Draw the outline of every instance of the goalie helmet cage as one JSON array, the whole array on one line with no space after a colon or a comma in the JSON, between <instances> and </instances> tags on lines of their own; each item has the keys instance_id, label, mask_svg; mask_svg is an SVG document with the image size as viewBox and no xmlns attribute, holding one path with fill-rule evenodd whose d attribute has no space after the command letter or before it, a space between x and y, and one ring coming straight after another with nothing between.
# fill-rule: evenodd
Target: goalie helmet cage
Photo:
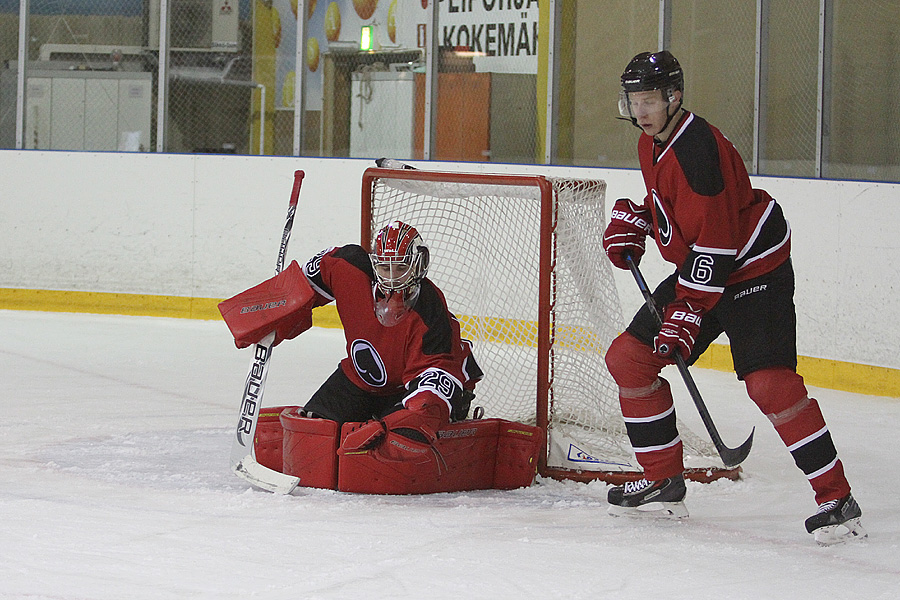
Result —
<instances>
[{"instance_id":1,"label":"goalie helmet cage","mask_svg":"<svg viewBox=\"0 0 900 600\"><path fill-rule=\"evenodd\" d=\"M619 407L617 388L606 368L604 358L607 346L621 330L623 316L610 264L605 258L601 240L605 228L604 181L527 175L486 174L370 168L362 175L361 245L370 252L372 238L379 228L396 219L417 227L431 253L428 277L443 291L450 309L460 321L463 338L474 341L474 354L485 374L473 404L483 407L485 416L538 425L548 437L536 469L541 476L582 481L601 479L613 483L641 478L640 468L631 449ZM685 449L686 477L701 481L738 476L739 469L725 469L713 446L678 422Z\"/></svg>"}]
</instances>

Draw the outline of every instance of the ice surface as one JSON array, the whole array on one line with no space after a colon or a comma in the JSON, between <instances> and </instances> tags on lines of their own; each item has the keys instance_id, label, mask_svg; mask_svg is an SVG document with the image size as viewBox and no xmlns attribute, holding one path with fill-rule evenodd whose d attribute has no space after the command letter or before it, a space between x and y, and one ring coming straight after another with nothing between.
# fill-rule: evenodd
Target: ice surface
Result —
<instances>
[{"instance_id":1,"label":"ice surface","mask_svg":"<svg viewBox=\"0 0 900 600\"><path fill-rule=\"evenodd\" d=\"M302 489L289 497L253 490L229 472L230 437L250 356L234 348L224 323L169 319L0 311L0 370L4 383L0 432L0 599L153 600L196 598L329 599L428 598L433 600L555 598L765 599L900 598L900 476L895 441L900 427L900 400L815 389L861 507L868 541L822 549L804 530L802 521L816 509L810 488L769 425L730 373L692 371L727 444L737 444L757 425L756 439L742 481L687 485L690 518L682 522L646 522L606 515L606 485L540 481L529 489L385 497ZM341 332L315 328L274 350L264 404L303 404L343 355ZM676 372L670 374L680 416L703 431Z\"/></svg>"}]
</instances>

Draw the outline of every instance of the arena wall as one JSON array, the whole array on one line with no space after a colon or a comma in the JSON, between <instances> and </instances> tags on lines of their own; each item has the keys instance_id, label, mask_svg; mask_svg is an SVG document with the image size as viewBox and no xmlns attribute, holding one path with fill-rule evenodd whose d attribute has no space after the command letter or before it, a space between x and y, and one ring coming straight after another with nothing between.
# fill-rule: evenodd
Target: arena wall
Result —
<instances>
[{"instance_id":1,"label":"arena wall","mask_svg":"<svg viewBox=\"0 0 900 600\"><path fill-rule=\"evenodd\" d=\"M295 169L303 169L306 174L287 258L300 261L329 246L358 241L361 174L371 160L276 157L65 152L0 150L0 181L4 182L0 204L0 308L114 313L218 319L215 303L272 275ZM756 177L753 185L767 189L783 206L793 230L793 261L797 276L798 350L802 357L800 370L814 385L900 397L900 360L895 343L900 337L900 296L893 293L900 278L900 242L895 232L900 221L900 184ZM422 168L553 175L605 179L608 200L643 196L641 174L635 170L468 163L414 163ZM624 311L623 322L643 301L628 273L621 272L617 280ZM651 248L642 266L648 280L655 283L672 270ZM704 359L704 366L728 369L727 338ZM319 318L321 324L334 324L326 315Z\"/></svg>"}]
</instances>

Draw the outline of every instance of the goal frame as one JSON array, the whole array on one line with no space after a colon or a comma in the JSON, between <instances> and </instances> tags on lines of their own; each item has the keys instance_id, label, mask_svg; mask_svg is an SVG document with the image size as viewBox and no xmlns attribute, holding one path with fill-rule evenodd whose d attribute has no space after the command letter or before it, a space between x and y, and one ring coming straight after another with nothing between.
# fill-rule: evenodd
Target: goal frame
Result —
<instances>
[{"instance_id":1,"label":"goal frame","mask_svg":"<svg viewBox=\"0 0 900 600\"><path fill-rule=\"evenodd\" d=\"M485 178L490 176L490 185L536 187L540 192L540 233L538 245L538 298L535 423L543 430L544 444L538 458L537 473L543 477L584 482L600 480L615 484L640 479L644 474L640 471L579 470L548 466L550 426L550 387L552 343L551 338L551 309L554 272L553 230L554 226L553 185L547 177L539 175L431 171L412 169L393 169L370 167L362 175L360 245L369 252L376 225L372 222L373 214L373 182L378 179L392 179L463 184L485 184ZM685 477L696 481L707 482L722 478L735 479L739 478L740 468L709 467L705 468L690 468L685 471Z\"/></svg>"}]
</instances>

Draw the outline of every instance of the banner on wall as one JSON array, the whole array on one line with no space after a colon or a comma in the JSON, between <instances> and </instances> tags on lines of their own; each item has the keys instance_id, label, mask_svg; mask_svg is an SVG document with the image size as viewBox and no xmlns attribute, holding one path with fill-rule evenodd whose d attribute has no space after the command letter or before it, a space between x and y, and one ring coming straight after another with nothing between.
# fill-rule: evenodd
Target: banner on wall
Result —
<instances>
[{"instance_id":1,"label":"banner on wall","mask_svg":"<svg viewBox=\"0 0 900 600\"><path fill-rule=\"evenodd\" d=\"M430 45L425 28L434 1L439 3L438 42L440 46L472 53L477 72L537 74L539 4L538 0L305 0L307 40L302 68L306 69L306 110L322 110L322 57L324 53L357 51L362 25L372 25L375 50L425 49ZM296 26L298 0L258 0L273 12L271 23L272 33L264 32L275 52L275 109L293 109L294 98L295 66L297 53Z\"/></svg>"},{"instance_id":2,"label":"banner on wall","mask_svg":"<svg viewBox=\"0 0 900 600\"><path fill-rule=\"evenodd\" d=\"M440 0L439 41L440 46L473 52L476 70L480 72L517 73L537 74L539 0Z\"/></svg>"}]
</instances>

